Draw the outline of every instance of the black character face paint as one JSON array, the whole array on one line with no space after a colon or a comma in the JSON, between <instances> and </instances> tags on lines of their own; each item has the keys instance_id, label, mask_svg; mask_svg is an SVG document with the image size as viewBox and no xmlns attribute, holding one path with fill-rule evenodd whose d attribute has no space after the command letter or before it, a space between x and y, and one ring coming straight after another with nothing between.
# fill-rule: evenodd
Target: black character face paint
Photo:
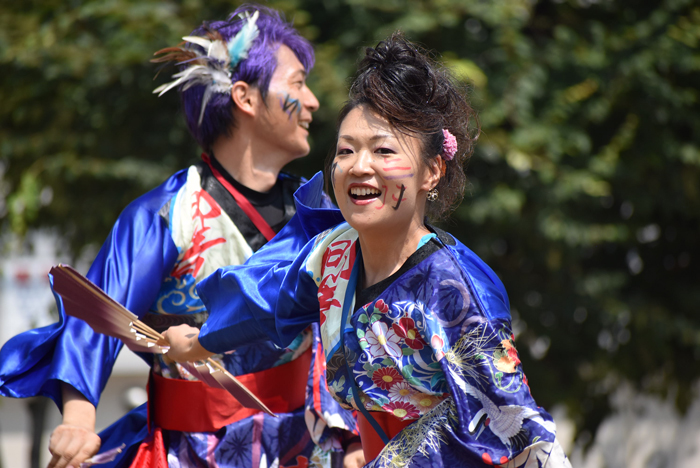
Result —
<instances>
[{"instance_id":1,"label":"black character face paint","mask_svg":"<svg viewBox=\"0 0 700 468\"><path fill-rule=\"evenodd\" d=\"M285 94L284 100L280 99L280 104L284 112L287 113L289 119L291 119L294 113L299 114L301 111L301 105L299 100L291 97L289 94Z\"/></svg>"},{"instance_id":2,"label":"black character face paint","mask_svg":"<svg viewBox=\"0 0 700 468\"><path fill-rule=\"evenodd\" d=\"M403 195L406 189L405 185L401 184L400 188L400 192L398 198L394 197L393 197L397 202L395 206L393 206L394 211L395 210L399 210L398 209L400 205L403 200Z\"/></svg>"}]
</instances>

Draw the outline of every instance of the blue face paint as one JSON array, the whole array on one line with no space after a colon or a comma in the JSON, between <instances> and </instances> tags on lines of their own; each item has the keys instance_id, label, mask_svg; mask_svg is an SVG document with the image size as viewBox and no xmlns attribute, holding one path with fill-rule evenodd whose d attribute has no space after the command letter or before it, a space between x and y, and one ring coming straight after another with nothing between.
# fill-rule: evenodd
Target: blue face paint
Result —
<instances>
[{"instance_id":1,"label":"blue face paint","mask_svg":"<svg viewBox=\"0 0 700 468\"><path fill-rule=\"evenodd\" d=\"M300 114L301 110L301 105L299 100L292 98L289 94L285 94L284 100L280 99L280 104L284 112L288 114L289 119L291 120L293 113Z\"/></svg>"},{"instance_id":2,"label":"blue face paint","mask_svg":"<svg viewBox=\"0 0 700 468\"><path fill-rule=\"evenodd\" d=\"M333 187L335 187L335 174L337 167L337 162L333 162L331 169L331 182ZM342 168L341 171L342 173Z\"/></svg>"}]
</instances>

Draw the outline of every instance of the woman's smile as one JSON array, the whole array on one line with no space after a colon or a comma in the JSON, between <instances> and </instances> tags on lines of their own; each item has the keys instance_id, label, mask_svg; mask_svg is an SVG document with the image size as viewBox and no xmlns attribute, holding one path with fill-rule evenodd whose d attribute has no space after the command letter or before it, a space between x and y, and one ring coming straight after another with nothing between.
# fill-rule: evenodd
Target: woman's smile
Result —
<instances>
[{"instance_id":1,"label":"woman's smile","mask_svg":"<svg viewBox=\"0 0 700 468\"><path fill-rule=\"evenodd\" d=\"M380 199L382 195L382 191L374 186L366 184L351 184L348 191L348 194L351 200L354 204L361 205L369 204L376 200Z\"/></svg>"},{"instance_id":2,"label":"woman's smile","mask_svg":"<svg viewBox=\"0 0 700 468\"><path fill-rule=\"evenodd\" d=\"M426 191L432 187L431 174L420 158L422 147L418 137L399 132L383 118L363 106L359 106L349 112L340 125L336 154L331 171L331 177L339 208L348 223L359 232L379 231L384 236L392 236L404 231L411 225L422 226Z\"/></svg>"}]
</instances>

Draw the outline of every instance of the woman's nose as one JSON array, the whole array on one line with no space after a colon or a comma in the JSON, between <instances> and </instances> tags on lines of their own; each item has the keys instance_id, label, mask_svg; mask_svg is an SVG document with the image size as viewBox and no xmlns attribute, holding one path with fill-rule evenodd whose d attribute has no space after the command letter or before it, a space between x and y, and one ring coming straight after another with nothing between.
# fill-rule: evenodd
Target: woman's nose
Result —
<instances>
[{"instance_id":1,"label":"woman's nose","mask_svg":"<svg viewBox=\"0 0 700 468\"><path fill-rule=\"evenodd\" d=\"M362 150L357 153L357 156L351 170L355 174L366 174L372 172L372 161L373 163L372 154L368 151Z\"/></svg>"}]
</instances>

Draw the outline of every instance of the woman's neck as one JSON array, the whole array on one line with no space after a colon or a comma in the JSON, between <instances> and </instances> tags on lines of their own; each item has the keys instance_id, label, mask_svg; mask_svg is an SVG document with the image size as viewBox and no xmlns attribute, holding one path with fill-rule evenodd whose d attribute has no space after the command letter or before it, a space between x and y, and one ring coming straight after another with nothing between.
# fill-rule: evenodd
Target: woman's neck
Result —
<instances>
[{"instance_id":1,"label":"woman's neck","mask_svg":"<svg viewBox=\"0 0 700 468\"><path fill-rule=\"evenodd\" d=\"M365 288L373 285L387 278L400 269L405 262L415 251L421 238L430 232L423 223L413 220L408 229L401 229L397 236L394 232L390 235L385 232L370 232L358 233L363 263L365 284L360 286Z\"/></svg>"}]
</instances>

